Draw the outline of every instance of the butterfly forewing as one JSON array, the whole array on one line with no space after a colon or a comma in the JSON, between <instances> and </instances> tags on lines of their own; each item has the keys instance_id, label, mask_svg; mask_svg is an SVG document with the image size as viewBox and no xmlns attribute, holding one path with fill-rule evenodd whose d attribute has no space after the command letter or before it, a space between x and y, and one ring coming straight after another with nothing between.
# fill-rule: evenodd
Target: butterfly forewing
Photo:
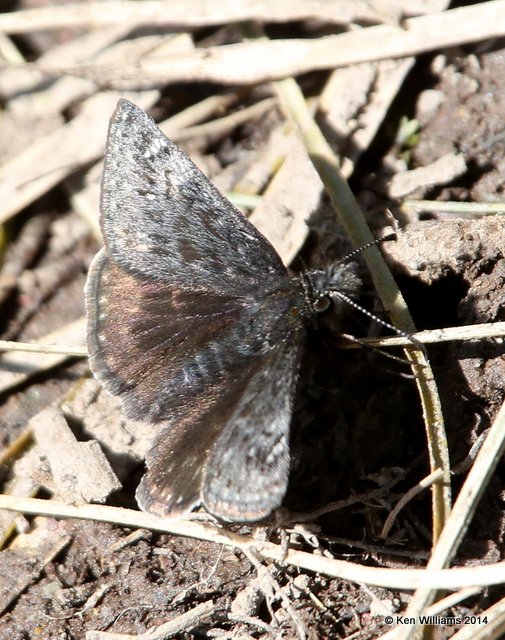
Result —
<instances>
[{"instance_id":1,"label":"butterfly forewing","mask_svg":"<svg viewBox=\"0 0 505 640\"><path fill-rule=\"evenodd\" d=\"M91 365L97 376L111 393L120 396L128 417L156 420L170 419L201 394L210 395L214 384L249 357L254 357L254 353L245 353L234 356L222 345L223 339L233 342L240 341L241 318L247 311L239 300L210 292L187 291L162 282L125 274L103 250L96 257L90 270L87 299L89 328L88 341Z\"/></svg>"},{"instance_id":2,"label":"butterfly forewing","mask_svg":"<svg viewBox=\"0 0 505 640\"><path fill-rule=\"evenodd\" d=\"M241 296L246 292L277 286L277 279L288 275L276 251L268 242L229 201L225 199L188 157L171 141L165 137L150 117L130 102L121 99L110 122L102 183L101 222L105 242L112 257L122 268L133 274L141 274L179 286L200 287L229 295L234 293Z\"/></svg>"}]
</instances>

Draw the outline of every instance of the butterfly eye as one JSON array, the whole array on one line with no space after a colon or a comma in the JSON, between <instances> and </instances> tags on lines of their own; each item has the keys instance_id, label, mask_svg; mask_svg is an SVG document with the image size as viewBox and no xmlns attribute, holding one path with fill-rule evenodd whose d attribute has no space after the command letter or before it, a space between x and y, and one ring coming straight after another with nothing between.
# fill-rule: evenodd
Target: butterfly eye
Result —
<instances>
[{"instance_id":1,"label":"butterfly eye","mask_svg":"<svg viewBox=\"0 0 505 640\"><path fill-rule=\"evenodd\" d=\"M329 309L332 303L331 298L327 295L320 295L313 303L313 309L315 313L319 314L323 313Z\"/></svg>"}]
</instances>

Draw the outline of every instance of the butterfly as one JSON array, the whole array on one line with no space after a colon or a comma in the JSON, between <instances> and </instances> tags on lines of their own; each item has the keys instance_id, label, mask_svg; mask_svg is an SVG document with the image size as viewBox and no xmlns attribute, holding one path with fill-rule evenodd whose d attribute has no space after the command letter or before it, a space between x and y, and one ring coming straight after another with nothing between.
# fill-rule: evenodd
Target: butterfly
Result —
<instances>
[{"instance_id":1,"label":"butterfly","mask_svg":"<svg viewBox=\"0 0 505 640\"><path fill-rule=\"evenodd\" d=\"M288 486L290 461L289 442L291 416L306 332L321 311L335 302L333 290L354 298L361 284L351 264L341 264L299 275L291 275L268 240L216 188L175 143L169 140L142 109L122 98L112 116L108 133L101 190L100 221L105 245L92 261L86 284L87 338L91 370L107 391L120 398L126 417L156 423L159 429L146 459L147 470L135 494L141 510L164 516L185 514L198 505L225 522L250 522L265 519L281 504Z\"/></svg>"}]
</instances>

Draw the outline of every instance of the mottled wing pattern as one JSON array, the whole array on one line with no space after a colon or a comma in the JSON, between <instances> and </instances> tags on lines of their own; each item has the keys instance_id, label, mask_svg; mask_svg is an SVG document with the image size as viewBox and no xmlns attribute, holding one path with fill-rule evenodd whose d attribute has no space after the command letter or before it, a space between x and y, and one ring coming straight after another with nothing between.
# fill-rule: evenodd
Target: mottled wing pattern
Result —
<instances>
[{"instance_id":1,"label":"mottled wing pattern","mask_svg":"<svg viewBox=\"0 0 505 640\"><path fill-rule=\"evenodd\" d=\"M286 271L278 255L268 242L229 201L225 199L188 157L173 142L166 138L148 115L128 100L120 100L110 122L102 183L101 222L105 242L113 259L130 274L140 274L179 286L200 287L229 295L237 292L241 295L247 290L256 292L259 285L268 289L268 280L286 276Z\"/></svg>"},{"instance_id":2,"label":"mottled wing pattern","mask_svg":"<svg viewBox=\"0 0 505 640\"><path fill-rule=\"evenodd\" d=\"M299 341L294 340L280 345L261 361L253 361L241 371L239 376L225 382L219 391L219 402L188 407L188 414L168 429L162 431L146 460L148 469L137 491L136 497L140 507L144 510L161 516L185 513L198 504L203 504L208 511L225 520L241 522L262 520L279 506L286 491L289 472L289 425L299 361Z\"/></svg>"},{"instance_id":3,"label":"mottled wing pattern","mask_svg":"<svg viewBox=\"0 0 505 640\"><path fill-rule=\"evenodd\" d=\"M289 472L289 440L292 405L298 376L302 339L302 335L296 335L273 351L268 359L256 373L248 379L232 414L225 424L207 458L202 493L202 502L208 511L230 521L255 521L265 517L281 504L287 488Z\"/></svg>"}]
</instances>

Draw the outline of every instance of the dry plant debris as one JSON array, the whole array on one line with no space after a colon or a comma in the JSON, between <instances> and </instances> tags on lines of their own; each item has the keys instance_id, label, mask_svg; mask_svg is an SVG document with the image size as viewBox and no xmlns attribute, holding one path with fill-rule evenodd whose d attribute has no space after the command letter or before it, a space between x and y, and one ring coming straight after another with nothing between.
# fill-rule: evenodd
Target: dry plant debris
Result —
<instances>
[{"instance_id":1,"label":"dry plant debris","mask_svg":"<svg viewBox=\"0 0 505 640\"><path fill-rule=\"evenodd\" d=\"M500 638L505 627L504 408L505 359L504 234L503 209L505 92L503 47L505 0L492 0L449 9L446 0L332 0L188 2L106 0L82 3L20 3L0 16L0 251L0 338L55 347L44 354L13 351L0 356L0 621L0 638L155 639L174 637L239 638L412 638L423 625L417 615L431 615L434 638ZM352 249L343 228L357 245L395 230L398 239L380 247L388 266L374 252L363 251L364 308L382 316L373 281L391 320L412 332L416 323L432 369L401 335L388 341L409 346L407 358L414 358L414 378L409 378L404 352L388 350L399 362L355 348L339 349L329 318L327 340L308 345L293 423L292 485L279 520L265 528L227 527L215 522L161 520L135 510L133 495L154 427L125 420L118 405L89 377L84 348L83 283L91 258L99 246L98 201L101 162L108 120L120 95L147 109L223 191L238 202L293 269L330 264ZM351 313L343 331L384 346L374 323ZM365 218L338 174L337 157L341 175L348 179ZM415 624L395 624L402 615L415 617Z\"/></svg>"}]
</instances>

